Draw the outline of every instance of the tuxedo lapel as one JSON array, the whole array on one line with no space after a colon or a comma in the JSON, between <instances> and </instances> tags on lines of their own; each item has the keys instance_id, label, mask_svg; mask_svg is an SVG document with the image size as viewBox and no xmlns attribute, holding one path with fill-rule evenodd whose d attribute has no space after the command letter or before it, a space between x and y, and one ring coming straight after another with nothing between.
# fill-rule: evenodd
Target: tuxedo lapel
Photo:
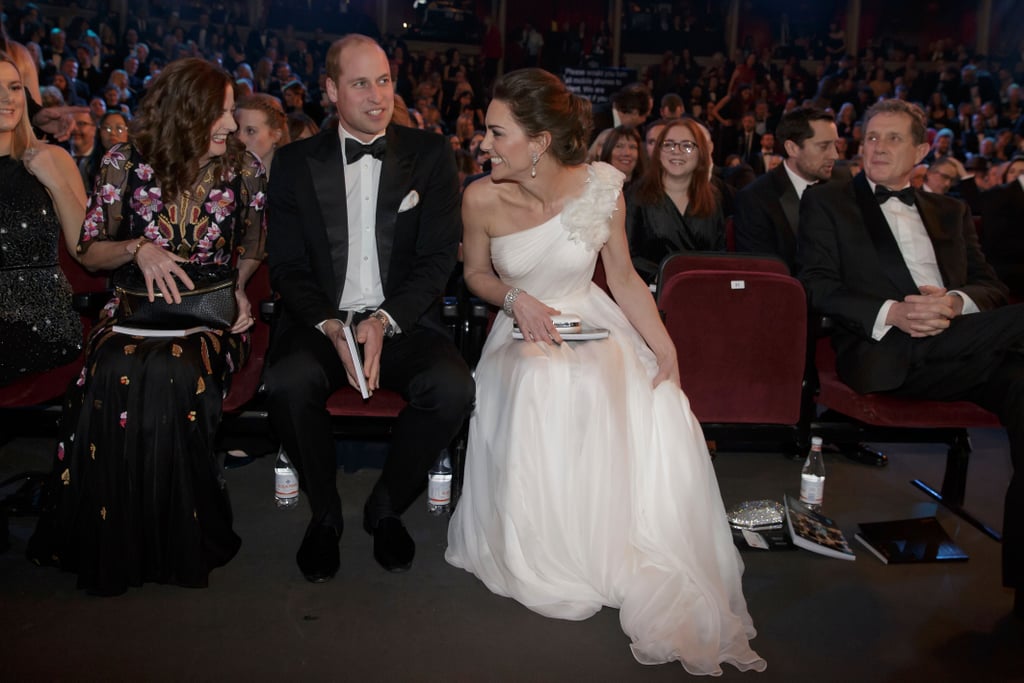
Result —
<instances>
[{"instance_id":1,"label":"tuxedo lapel","mask_svg":"<svg viewBox=\"0 0 1024 683\"><path fill-rule=\"evenodd\" d=\"M781 164L771 171L776 188L779 194L779 202L793 235L796 235L799 223L799 207L800 199L797 195L796 191Z\"/></svg>"},{"instance_id":2,"label":"tuxedo lapel","mask_svg":"<svg viewBox=\"0 0 1024 683\"><path fill-rule=\"evenodd\" d=\"M395 236L395 228L400 204L411 186L411 177L417 150L401 143L401 137L391 125L386 133L387 143L385 154L382 164L378 192L376 214L376 239L381 281L386 289Z\"/></svg>"},{"instance_id":3,"label":"tuxedo lapel","mask_svg":"<svg viewBox=\"0 0 1024 683\"><path fill-rule=\"evenodd\" d=\"M348 228L346 187L339 135L335 132L323 136L324 142L308 159L309 166L330 252L330 257L335 280L334 301L340 301L346 278L348 255Z\"/></svg>"},{"instance_id":4,"label":"tuxedo lapel","mask_svg":"<svg viewBox=\"0 0 1024 683\"><path fill-rule=\"evenodd\" d=\"M882 268L896 288L903 296L918 293L918 289L906 264L898 245L864 174L860 173L853 181L853 186L865 227L875 248Z\"/></svg>"},{"instance_id":5,"label":"tuxedo lapel","mask_svg":"<svg viewBox=\"0 0 1024 683\"><path fill-rule=\"evenodd\" d=\"M952 227L947 220L953 216L943 216L940 208L932 202L928 192L915 192L916 197L915 201L920 217L931 240L940 272L945 286L949 286L951 281L950 268L955 260L962 264L963 259L958 250L953 243Z\"/></svg>"}]
</instances>

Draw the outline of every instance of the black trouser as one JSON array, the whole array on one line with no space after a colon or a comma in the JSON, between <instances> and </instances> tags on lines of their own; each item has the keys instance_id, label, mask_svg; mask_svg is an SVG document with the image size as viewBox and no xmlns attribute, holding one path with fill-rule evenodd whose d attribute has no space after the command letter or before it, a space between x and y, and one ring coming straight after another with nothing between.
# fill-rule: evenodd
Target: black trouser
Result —
<instances>
[{"instance_id":1,"label":"black trouser","mask_svg":"<svg viewBox=\"0 0 1024 683\"><path fill-rule=\"evenodd\" d=\"M400 393L408 403L397 419L383 470L366 507L372 524L384 516L401 515L424 489L428 469L441 451L454 438L471 409L476 389L469 370L453 343L440 332L418 326L409 333L385 339L381 359L380 386ZM330 394L348 384L343 364L330 340L316 329L296 327L286 331L276 343L265 376L271 422L297 471L312 508L313 521L342 528L341 500L336 487L336 459L329 414L325 406Z\"/></svg>"},{"instance_id":2,"label":"black trouser","mask_svg":"<svg viewBox=\"0 0 1024 683\"><path fill-rule=\"evenodd\" d=\"M1013 471L1005 499L1003 533L1003 582L1005 586L1024 589L1024 305L1015 305L956 318L947 330L933 337L914 340L911 367L904 383L890 394L916 398L939 400L969 400L997 414L1008 433Z\"/></svg>"}]
</instances>

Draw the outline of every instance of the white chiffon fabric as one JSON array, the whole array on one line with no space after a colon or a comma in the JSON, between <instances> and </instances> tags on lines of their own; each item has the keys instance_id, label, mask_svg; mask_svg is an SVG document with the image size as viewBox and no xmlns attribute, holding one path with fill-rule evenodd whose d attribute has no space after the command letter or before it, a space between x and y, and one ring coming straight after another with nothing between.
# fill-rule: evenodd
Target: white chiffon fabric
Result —
<instances>
[{"instance_id":1,"label":"white chiffon fabric","mask_svg":"<svg viewBox=\"0 0 1024 683\"><path fill-rule=\"evenodd\" d=\"M477 397L470 428L464 492L449 527L446 560L478 576L493 593L513 598L545 617L584 620L606 606L620 609L620 622L638 662L649 665L678 660L691 674L720 675L722 661L743 669L765 670L766 664L747 644L756 635L741 588L742 561L733 543L705 441L684 394L670 382L651 388L657 367L655 357L615 303L591 281L601 242L607 239L609 220L622 185L622 174L606 164L592 164L586 191L559 215L541 225L492 240L492 260L499 276L562 312L580 314L586 325L610 329L609 339L553 345L512 340L512 319L499 312L476 371Z\"/></svg>"}]
</instances>

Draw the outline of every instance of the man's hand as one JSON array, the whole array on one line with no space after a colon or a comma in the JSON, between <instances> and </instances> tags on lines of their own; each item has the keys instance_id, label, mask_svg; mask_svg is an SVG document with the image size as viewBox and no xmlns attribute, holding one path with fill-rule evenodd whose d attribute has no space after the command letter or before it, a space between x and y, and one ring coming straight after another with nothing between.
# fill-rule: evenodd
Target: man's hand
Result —
<instances>
[{"instance_id":1,"label":"man's hand","mask_svg":"<svg viewBox=\"0 0 1024 683\"><path fill-rule=\"evenodd\" d=\"M363 345L363 367L367 382L367 387L371 392L379 388L380 362L384 336L382 324L376 318L368 318L360 322L356 329L356 340Z\"/></svg>"},{"instance_id":2,"label":"man's hand","mask_svg":"<svg viewBox=\"0 0 1024 683\"><path fill-rule=\"evenodd\" d=\"M354 362L350 353L344 330L344 326L339 320L333 319L329 319L323 323L322 330L334 346L338 355L342 362L345 369L348 383L354 388L359 390L359 383L356 376Z\"/></svg>"},{"instance_id":3,"label":"man's hand","mask_svg":"<svg viewBox=\"0 0 1024 683\"><path fill-rule=\"evenodd\" d=\"M920 287L921 294L907 296L904 301L895 303L891 306L886 319L886 324L895 326L913 337L918 338L937 335L949 327L950 321L961 314L963 307L963 299L955 294L948 294L945 288L929 285Z\"/></svg>"}]
</instances>

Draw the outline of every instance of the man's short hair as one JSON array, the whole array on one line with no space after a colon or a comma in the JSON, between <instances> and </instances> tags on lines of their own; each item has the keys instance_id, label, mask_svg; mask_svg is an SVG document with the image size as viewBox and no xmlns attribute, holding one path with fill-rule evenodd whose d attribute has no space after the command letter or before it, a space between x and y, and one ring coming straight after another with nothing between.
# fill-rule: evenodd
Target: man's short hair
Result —
<instances>
[{"instance_id":1,"label":"man's short hair","mask_svg":"<svg viewBox=\"0 0 1024 683\"><path fill-rule=\"evenodd\" d=\"M933 171L937 171L944 167L948 167L947 166L955 168L955 165L949 157L942 157L937 159L931 164L927 167L929 172Z\"/></svg>"},{"instance_id":2,"label":"man's short hair","mask_svg":"<svg viewBox=\"0 0 1024 683\"><path fill-rule=\"evenodd\" d=\"M927 142L927 119L922 109L918 105L902 100L893 98L879 101L867 109L864 115L865 132L870 119L879 114L905 114L911 118L911 129L912 141L916 146Z\"/></svg>"},{"instance_id":3,"label":"man's short hair","mask_svg":"<svg viewBox=\"0 0 1024 683\"><path fill-rule=\"evenodd\" d=\"M684 103L681 97L675 93L669 93L662 96L660 105L662 109L667 108L670 110L682 109Z\"/></svg>"},{"instance_id":4,"label":"man's short hair","mask_svg":"<svg viewBox=\"0 0 1024 683\"><path fill-rule=\"evenodd\" d=\"M612 106L620 112L628 113L635 112L646 116L650 113L651 97L650 91L647 86L642 83L633 83L623 87L612 96Z\"/></svg>"},{"instance_id":5,"label":"man's short hair","mask_svg":"<svg viewBox=\"0 0 1024 683\"><path fill-rule=\"evenodd\" d=\"M801 147L806 140L814 136L814 131L811 125L812 121L822 121L834 124L834 115L820 108L807 106L795 108L783 115L775 131L776 143L783 151L783 155L788 157L785 148L785 142L790 140Z\"/></svg>"}]
</instances>

